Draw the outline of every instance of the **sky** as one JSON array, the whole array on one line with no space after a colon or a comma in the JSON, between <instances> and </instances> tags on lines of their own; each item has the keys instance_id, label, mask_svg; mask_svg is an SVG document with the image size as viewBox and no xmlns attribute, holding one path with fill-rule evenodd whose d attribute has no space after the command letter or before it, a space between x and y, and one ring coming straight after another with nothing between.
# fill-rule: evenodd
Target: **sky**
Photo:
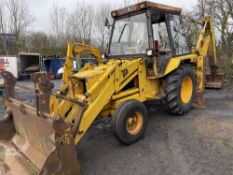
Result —
<instances>
[{"instance_id":1,"label":"sky","mask_svg":"<svg viewBox=\"0 0 233 175\"><path fill-rule=\"evenodd\" d=\"M26 0L29 6L30 12L34 15L35 19L35 20L31 26L31 30L34 31L43 31L48 32L49 30L49 12L52 7L54 3L59 3L60 6L64 6L68 9L73 9L73 8L79 0ZM183 8L184 10L188 10L197 3L197 0L151 0L151 1L164 4L171 5ZM102 4L100 3L112 3L114 4L123 3L124 0L85 0L86 3L90 3L94 6L98 6Z\"/></svg>"}]
</instances>

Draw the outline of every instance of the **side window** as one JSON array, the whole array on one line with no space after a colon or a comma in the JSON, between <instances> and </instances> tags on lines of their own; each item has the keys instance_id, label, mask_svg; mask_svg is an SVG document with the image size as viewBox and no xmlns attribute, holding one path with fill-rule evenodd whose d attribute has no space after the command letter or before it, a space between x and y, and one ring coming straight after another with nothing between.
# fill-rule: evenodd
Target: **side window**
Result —
<instances>
[{"instance_id":1,"label":"side window","mask_svg":"<svg viewBox=\"0 0 233 175\"><path fill-rule=\"evenodd\" d=\"M171 29L171 31L173 39L175 51L176 55L180 55L189 53L190 51L187 45L187 42L185 34L183 27L183 24L181 20L180 16L176 15L170 15L169 18Z\"/></svg>"},{"instance_id":2,"label":"side window","mask_svg":"<svg viewBox=\"0 0 233 175\"><path fill-rule=\"evenodd\" d=\"M165 15L161 16L155 15L157 16L152 17L152 25L154 41L153 44L155 49L157 49L159 54L159 57L165 57L167 58L172 56L172 51L169 38L167 27L165 20Z\"/></svg>"}]
</instances>

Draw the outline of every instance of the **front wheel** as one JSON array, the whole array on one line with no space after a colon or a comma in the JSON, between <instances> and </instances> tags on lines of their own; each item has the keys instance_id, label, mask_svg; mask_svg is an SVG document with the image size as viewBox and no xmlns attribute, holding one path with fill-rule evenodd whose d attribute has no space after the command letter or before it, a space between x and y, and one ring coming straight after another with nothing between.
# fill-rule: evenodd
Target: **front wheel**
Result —
<instances>
[{"instance_id":1,"label":"front wheel","mask_svg":"<svg viewBox=\"0 0 233 175\"><path fill-rule=\"evenodd\" d=\"M148 117L146 108L143 103L140 102L136 100L128 100L119 105L119 106L116 110L116 111L113 117L113 131L118 139L120 141L125 144L131 144L139 140L143 135L145 131L146 130Z\"/></svg>"}]
</instances>

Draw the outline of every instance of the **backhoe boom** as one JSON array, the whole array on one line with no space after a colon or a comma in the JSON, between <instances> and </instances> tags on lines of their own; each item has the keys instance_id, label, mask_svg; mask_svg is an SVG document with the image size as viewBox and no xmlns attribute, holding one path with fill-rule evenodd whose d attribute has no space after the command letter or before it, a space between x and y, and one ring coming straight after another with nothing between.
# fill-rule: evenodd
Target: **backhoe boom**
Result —
<instances>
[{"instance_id":1,"label":"backhoe boom","mask_svg":"<svg viewBox=\"0 0 233 175\"><path fill-rule=\"evenodd\" d=\"M210 16L203 18L203 22L202 29L199 36L195 49L194 48L193 53L197 54L199 58L198 63L199 67L205 66L205 61L201 59L201 57L206 58L209 60L210 72L205 75L205 68L203 67L203 73L200 72L199 75L203 82L199 87L198 86L199 91L203 91L204 86L212 88L221 88L223 85L223 73L219 72L218 67L217 57L216 50L216 45L214 29L213 18ZM204 80L206 75L206 81ZM204 82L205 82L207 83L205 85ZM200 75L200 74L202 74L204 75Z\"/></svg>"}]
</instances>

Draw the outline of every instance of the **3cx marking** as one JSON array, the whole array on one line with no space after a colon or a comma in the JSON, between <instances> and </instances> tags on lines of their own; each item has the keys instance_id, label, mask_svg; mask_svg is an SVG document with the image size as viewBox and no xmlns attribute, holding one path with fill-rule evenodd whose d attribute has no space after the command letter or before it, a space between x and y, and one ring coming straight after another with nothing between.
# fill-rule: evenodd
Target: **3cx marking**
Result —
<instances>
[{"instance_id":1,"label":"3cx marking","mask_svg":"<svg viewBox=\"0 0 233 175\"><path fill-rule=\"evenodd\" d=\"M126 77L128 74L128 70L127 69L123 69L122 72L123 77Z\"/></svg>"}]
</instances>

